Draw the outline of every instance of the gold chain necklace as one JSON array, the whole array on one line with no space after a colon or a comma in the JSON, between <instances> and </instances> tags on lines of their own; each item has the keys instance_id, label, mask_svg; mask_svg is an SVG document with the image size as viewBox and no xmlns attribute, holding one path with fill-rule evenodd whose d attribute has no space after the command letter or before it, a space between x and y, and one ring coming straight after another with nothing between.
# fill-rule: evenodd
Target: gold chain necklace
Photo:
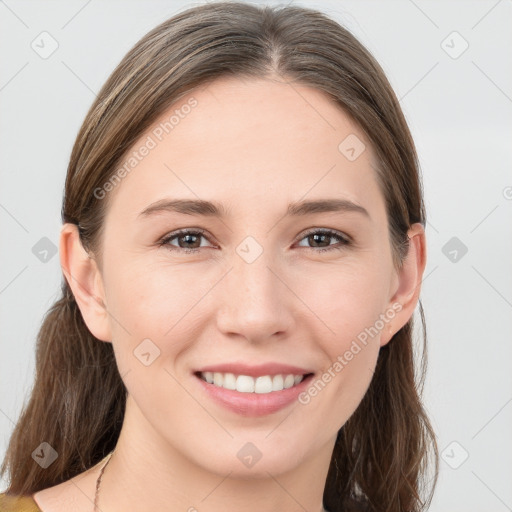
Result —
<instances>
[{"instance_id":1,"label":"gold chain necklace","mask_svg":"<svg viewBox=\"0 0 512 512\"><path fill-rule=\"evenodd\" d=\"M103 474L104 471L109 462L110 462L113 451L109 454L107 461L102 468L98 477L96 481L96 489L94 503L94 507L93 512L96 512L98 508L97 506L100 487L101 481Z\"/></svg>"},{"instance_id":2,"label":"gold chain necklace","mask_svg":"<svg viewBox=\"0 0 512 512\"><path fill-rule=\"evenodd\" d=\"M96 512L98 508L97 506L100 487L103 474L104 471L106 467L110 461L113 453L113 451L109 454L108 459L102 468L98 477L96 481L96 489L94 503L94 507L93 512ZM325 509L323 509L324 512L329 512Z\"/></svg>"}]
</instances>

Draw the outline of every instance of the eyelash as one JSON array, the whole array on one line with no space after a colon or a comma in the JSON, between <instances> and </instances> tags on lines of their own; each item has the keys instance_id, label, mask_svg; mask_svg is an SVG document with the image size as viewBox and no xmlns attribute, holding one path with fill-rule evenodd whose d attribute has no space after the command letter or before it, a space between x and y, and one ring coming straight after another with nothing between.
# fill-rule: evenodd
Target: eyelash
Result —
<instances>
[{"instance_id":1,"label":"eyelash","mask_svg":"<svg viewBox=\"0 0 512 512\"><path fill-rule=\"evenodd\" d=\"M343 235L336 231L328 229L311 229L303 234L301 238L298 240L299 242L311 235L316 234L326 235L326 236L337 239L342 244L340 245L330 246L326 248L305 247L306 249L310 249L316 252L326 252L334 250L342 250L352 244L352 240L347 235ZM160 247L165 245L168 250L189 253L197 253L201 248L194 248L190 249L172 246L168 243L172 240L181 236L187 235L202 236L208 240L204 233L206 231L198 229L193 230L189 229L184 229L169 234L159 240L158 245Z\"/></svg>"}]
</instances>

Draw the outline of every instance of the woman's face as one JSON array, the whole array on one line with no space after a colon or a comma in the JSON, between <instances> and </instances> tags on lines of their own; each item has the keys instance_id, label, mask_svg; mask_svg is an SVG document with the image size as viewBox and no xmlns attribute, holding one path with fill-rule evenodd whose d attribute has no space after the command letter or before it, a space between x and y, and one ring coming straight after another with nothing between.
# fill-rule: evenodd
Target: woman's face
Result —
<instances>
[{"instance_id":1,"label":"woman's face","mask_svg":"<svg viewBox=\"0 0 512 512\"><path fill-rule=\"evenodd\" d=\"M370 383L380 348L408 319L395 297L401 279L393 267L384 199L376 184L373 151L361 130L321 92L308 87L268 80L221 79L195 90L177 103L134 144L126 159L121 181L105 187L109 207L105 222L101 281L104 302L109 313L104 325L105 339L112 341L119 370L129 394L124 429L160 454L176 454L193 463L220 474L263 475L280 473L332 451L337 431L355 411ZM177 230L191 231L177 237Z\"/></svg>"}]
</instances>

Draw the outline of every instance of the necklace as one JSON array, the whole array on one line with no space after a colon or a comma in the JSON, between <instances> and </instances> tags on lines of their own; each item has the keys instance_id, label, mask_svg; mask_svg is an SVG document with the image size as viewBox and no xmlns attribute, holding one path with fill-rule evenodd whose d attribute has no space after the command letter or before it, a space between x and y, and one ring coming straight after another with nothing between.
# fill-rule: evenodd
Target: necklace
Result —
<instances>
[{"instance_id":1,"label":"necklace","mask_svg":"<svg viewBox=\"0 0 512 512\"><path fill-rule=\"evenodd\" d=\"M100 489L101 481L103 474L104 471L109 462L110 462L113 451L108 455L108 459L105 464L104 464L96 481L96 487L93 512L95 512L98 508L97 504L98 504L99 491ZM323 508L323 512L329 512L324 508Z\"/></svg>"},{"instance_id":2,"label":"necklace","mask_svg":"<svg viewBox=\"0 0 512 512\"><path fill-rule=\"evenodd\" d=\"M104 471L109 462L110 462L113 451L109 454L108 459L102 468L98 477L96 481L96 487L94 503L94 507L93 512L94 512L98 509L97 505L98 501L100 487L101 481L103 474Z\"/></svg>"}]
</instances>

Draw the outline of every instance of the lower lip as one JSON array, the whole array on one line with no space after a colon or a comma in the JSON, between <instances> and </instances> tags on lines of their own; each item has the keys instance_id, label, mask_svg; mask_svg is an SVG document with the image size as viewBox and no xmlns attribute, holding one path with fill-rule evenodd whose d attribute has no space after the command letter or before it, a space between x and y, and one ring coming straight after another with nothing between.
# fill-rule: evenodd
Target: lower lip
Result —
<instances>
[{"instance_id":1,"label":"lower lip","mask_svg":"<svg viewBox=\"0 0 512 512\"><path fill-rule=\"evenodd\" d=\"M289 388L264 394L256 393L245 393L234 390L230 390L210 384L197 375L193 375L199 382L206 394L216 402L229 410L242 416L251 417L261 416L274 413L286 407L298 399L298 397L308 386L314 375L310 374L301 381L300 383Z\"/></svg>"}]
</instances>

